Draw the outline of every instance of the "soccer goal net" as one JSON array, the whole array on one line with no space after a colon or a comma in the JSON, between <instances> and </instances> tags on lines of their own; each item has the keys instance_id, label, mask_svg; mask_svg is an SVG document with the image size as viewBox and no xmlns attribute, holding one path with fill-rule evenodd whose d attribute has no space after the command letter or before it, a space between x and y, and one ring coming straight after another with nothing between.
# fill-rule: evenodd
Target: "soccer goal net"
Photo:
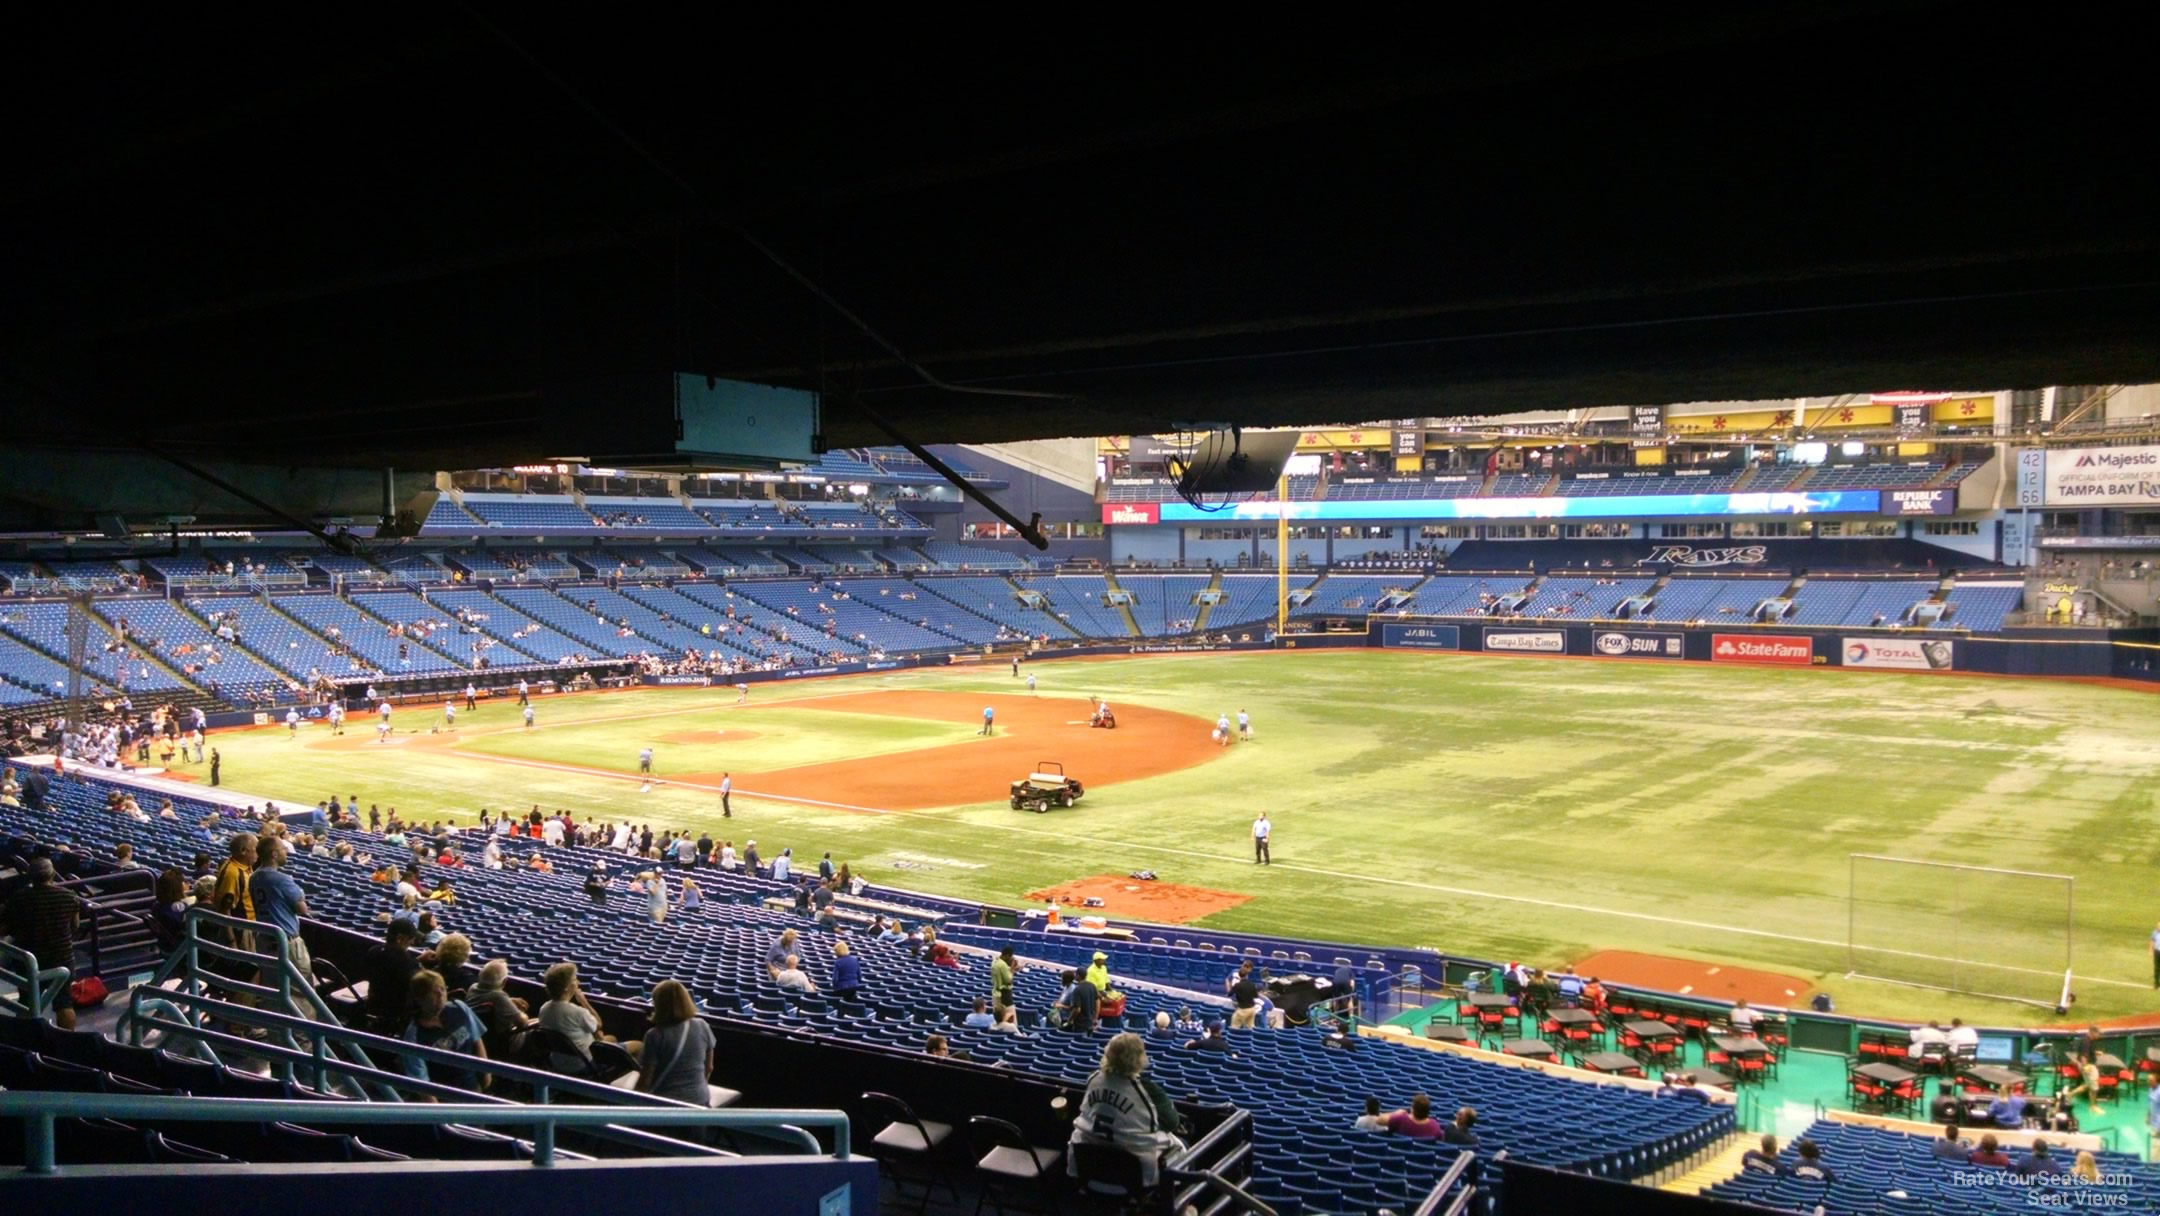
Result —
<instances>
[{"instance_id":1,"label":"soccer goal net","mask_svg":"<svg viewBox=\"0 0 2160 1216\"><path fill-rule=\"evenodd\" d=\"M2067 1003L2072 972L2073 878L2063 875L1855 853L1851 855L1848 904L1848 975L1948 991L1980 994L2058 1009Z\"/></svg>"}]
</instances>

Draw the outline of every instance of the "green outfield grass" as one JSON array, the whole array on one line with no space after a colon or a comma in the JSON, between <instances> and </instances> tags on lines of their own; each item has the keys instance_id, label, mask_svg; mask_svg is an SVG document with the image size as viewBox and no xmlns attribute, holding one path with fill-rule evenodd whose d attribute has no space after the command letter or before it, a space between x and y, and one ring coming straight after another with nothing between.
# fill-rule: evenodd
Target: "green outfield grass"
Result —
<instances>
[{"instance_id":1,"label":"green outfield grass","mask_svg":"<svg viewBox=\"0 0 2160 1216\"><path fill-rule=\"evenodd\" d=\"M2160 764L2160 700L2138 692L2060 683L1769 669L1340 651L1035 665L1044 695L1087 695L1206 716L1249 708L1258 738L1195 770L1093 790L1079 809L1043 816L1010 811L999 788L948 809L874 816L736 796L736 819L723 823L712 794L585 773L509 767L425 744L326 750L286 742L283 727L217 736L228 788L310 803L339 792L427 819L536 804L660 826L692 826L813 857L828 849L872 880L996 902L1075 876L1149 868L1166 880L1254 895L1202 924L1557 963L1602 949L1628 949L1783 970L1828 986L1844 1011L2040 1023L2041 1009L1845 979L1848 854L1857 851L2074 874L2079 1013L2096 1017L2155 1009L2146 941L2160 908L2152 877L2160 841L2153 791ZM951 742L970 726L773 709L778 702L882 688L1017 691L1003 666L944 669L759 689L747 708L719 690L656 690L540 701L540 730L524 732L509 702L460 716L459 746L550 764L629 771L641 746L656 746L660 773L752 771ZM1965 913L1959 952L2044 964L2060 947L2012 922L2024 910L2005 894ZM1263 807L1276 821L1275 865L1252 866L1247 825ZM1913 945L1951 930L1923 917L1913 883ZM428 725L434 715L408 710L400 727ZM710 741L665 740L719 730Z\"/></svg>"}]
</instances>

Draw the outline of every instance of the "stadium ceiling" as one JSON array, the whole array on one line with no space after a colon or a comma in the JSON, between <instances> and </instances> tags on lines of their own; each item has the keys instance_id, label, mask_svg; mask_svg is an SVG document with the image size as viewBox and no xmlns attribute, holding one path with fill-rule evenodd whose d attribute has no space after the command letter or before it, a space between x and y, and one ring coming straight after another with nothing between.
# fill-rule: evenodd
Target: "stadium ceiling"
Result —
<instances>
[{"instance_id":1,"label":"stadium ceiling","mask_svg":"<svg viewBox=\"0 0 2160 1216\"><path fill-rule=\"evenodd\" d=\"M548 387L634 372L690 371L822 389L828 446L884 442L867 406L929 443L1143 432L1206 419L1268 425L1909 388L1999 388L2160 380L2154 162L2145 150L2146 85L2109 52L2138 41L2135 14L2053 9L2004 25L1986 11L1930 2L1492 12L1446 8L1330 31L1294 21L1190 31L1102 16L1085 29L1022 29L968 10L879 27L854 12L789 29L722 7L596 26L591 10L497 6L394 9L310 30L243 8L173 12L50 5L25 13L10 43L11 132L0 202L8 238L0 385L11 449L97 451L120 474L146 460L357 470L493 467L558 455L534 424Z\"/></svg>"}]
</instances>

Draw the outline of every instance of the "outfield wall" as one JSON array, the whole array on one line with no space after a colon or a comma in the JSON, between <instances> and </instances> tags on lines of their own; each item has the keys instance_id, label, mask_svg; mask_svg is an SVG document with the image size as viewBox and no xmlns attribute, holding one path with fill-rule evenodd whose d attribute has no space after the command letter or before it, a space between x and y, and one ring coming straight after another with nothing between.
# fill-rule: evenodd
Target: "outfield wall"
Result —
<instances>
[{"instance_id":1,"label":"outfield wall","mask_svg":"<svg viewBox=\"0 0 2160 1216\"><path fill-rule=\"evenodd\" d=\"M1369 618L1365 644L1386 649L1608 659L1620 662L1680 662L1853 669L2136 680L2160 686L2160 631L2036 629L2009 635L1971 635L1917 631L1792 629L1741 625L1688 626L1647 622L1593 623L1511 619Z\"/></svg>"}]
</instances>

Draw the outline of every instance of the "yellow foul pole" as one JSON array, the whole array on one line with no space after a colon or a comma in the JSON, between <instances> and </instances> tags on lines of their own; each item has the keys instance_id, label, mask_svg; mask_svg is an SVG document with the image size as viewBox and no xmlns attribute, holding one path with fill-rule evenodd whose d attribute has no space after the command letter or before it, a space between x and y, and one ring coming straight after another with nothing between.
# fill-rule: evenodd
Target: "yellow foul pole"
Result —
<instances>
[{"instance_id":1,"label":"yellow foul pole","mask_svg":"<svg viewBox=\"0 0 2160 1216\"><path fill-rule=\"evenodd\" d=\"M1288 543L1289 535L1288 520L1287 465L1279 480L1277 489L1278 517L1277 540L1277 565L1278 583L1276 631L1278 638L1287 632L1287 607L1288 585L1287 579L1289 566Z\"/></svg>"}]
</instances>

